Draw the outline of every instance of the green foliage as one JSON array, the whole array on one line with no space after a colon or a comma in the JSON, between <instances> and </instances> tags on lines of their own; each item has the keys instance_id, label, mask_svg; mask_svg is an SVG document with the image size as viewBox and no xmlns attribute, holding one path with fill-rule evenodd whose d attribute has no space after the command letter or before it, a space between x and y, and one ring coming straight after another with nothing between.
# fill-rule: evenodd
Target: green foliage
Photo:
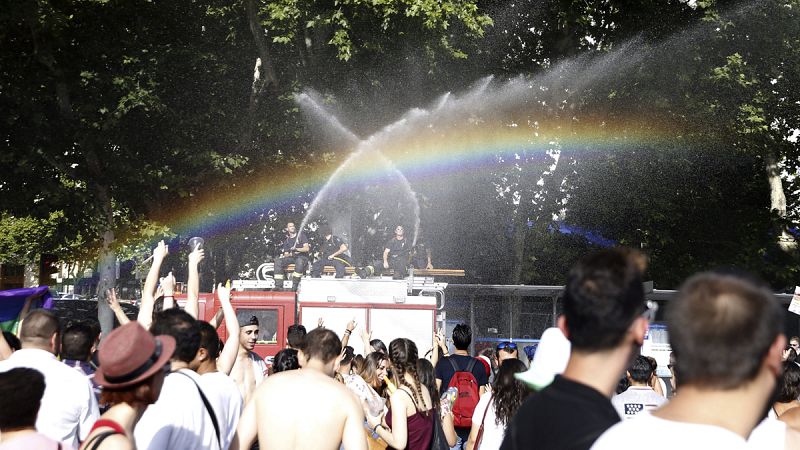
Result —
<instances>
[{"instance_id":1,"label":"green foliage","mask_svg":"<svg viewBox=\"0 0 800 450\"><path fill-rule=\"evenodd\" d=\"M440 45L454 56L463 57L464 52L452 46L448 38L451 23L457 22L469 36L481 37L486 27L491 26L492 20L489 16L480 12L476 4L470 1L444 0L342 0L331 3L308 0L280 0L262 3L263 24L270 30L272 43L289 44L304 39L318 30L331 35L327 43L335 48L337 58L343 61L349 61L355 53L368 48L381 48L380 42L398 35L405 37L414 32L422 32L429 36L441 36Z\"/></svg>"},{"instance_id":2,"label":"green foliage","mask_svg":"<svg viewBox=\"0 0 800 450\"><path fill-rule=\"evenodd\" d=\"M30 216L22 217L16 217L6 213L0 214L0 261L22 264L28 264L38 262L39 255L46 252L50 252L57 246L63 245L58 234L59 229L64 223L65 218L62 211L52 212L46 219L38 219Z\"/></svg>"}]
</instances>

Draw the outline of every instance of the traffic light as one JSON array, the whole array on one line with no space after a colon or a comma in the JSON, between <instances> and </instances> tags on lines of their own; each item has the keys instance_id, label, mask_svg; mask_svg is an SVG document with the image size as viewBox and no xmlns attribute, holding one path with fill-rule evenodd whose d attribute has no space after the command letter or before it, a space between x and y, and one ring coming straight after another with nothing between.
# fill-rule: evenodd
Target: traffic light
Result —
<instances>
[{"instance_id":1,"label":"traffic light","mask_svg":"<svg viewBox=\"0 0 800 450\"><path fill-rule=\"evenodd\" d=\"M40 257L39 283L43 285L46 284L51 284L55 283L55 280L59 271L58 259L54 255L46 254L42 254Z\"/></svg>"}]
</instances>

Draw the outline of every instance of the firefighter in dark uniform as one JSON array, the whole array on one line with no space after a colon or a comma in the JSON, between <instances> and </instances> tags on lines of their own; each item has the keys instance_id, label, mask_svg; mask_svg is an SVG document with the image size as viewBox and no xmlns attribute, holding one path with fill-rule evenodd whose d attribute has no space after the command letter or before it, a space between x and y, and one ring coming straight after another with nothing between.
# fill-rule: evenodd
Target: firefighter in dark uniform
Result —
<instances>
[{"instance_id":1,"label":"firefighter in dark uniform","mask_svg":"<svg viewBox=\"0 0 800 450\"><path fill-rule=\"evenodd\" d=\"M395 229L395 236L386 243L383 255L383 267L384 271L391 269L393 272L393 279L401 279L405 278L410 258L411 244L406 238L404 234L404 226L398 225Z\"/></svg>"},{"instance_id":2,"label":"firefighter in dark uniform","mask_svg":"<svg viewBox=\"0 0 800 450\"><path fill-rule=\"evenodd\" d=\"M289 222L286 229L287 233L287 238L281 247L281 255L275 261L275 270L274 275L276 292L282 290L287 268L293 262L295 266L292 275L292 291L296 291L300 280L307 267L309 260L310 245L306 237L302 233L298 233L293 222Z\"/></svg>"},{"instance_id":3,"label":"firefighter in dark uniform","mask_svg":"<svg viewBox=\"0 0 800 450\"><path fill-rule=\"evenodd\" d=\"M336 272L335 278L343 278L345 275L346 267L351 265L347 254L348 248L347 244L338 237L333 235L330 225L322 225L320 228L320 234L324 239L321 245L319 258L311 265L311 276L314 278L320 278L324 266L333 266Z\"/></svg>"},{"instance_id":4,"label":"firefighter in dark uniform","mask_svg":"<svg viewBox=\"0 0 800 450\"><path fill-rule=\"evenodd\" d=\"M368 278L377 274L376 267L381 269L382 274L387 274L390 268L393 272L393 279L401 279L405 278L410 260L412 247L411 243L405 238L403 225L398 225L395 229L394 237L386 243L383 254L383 262L377 261L368 266L357 268L356 271L360 278Z\"/></svg>"},{"instance_id":5,"label":"firefighter in dark uniform","mask_svg":"<svg viewBox=\"0 0 800 450\"><path fill-rule=\"evenodd\" d=\"M412 253L412 264L415 269L433 269L432 260L432 253L430 248L424 240L422 236L418 234L417 242Z\"/></svg>"}]
</instances>

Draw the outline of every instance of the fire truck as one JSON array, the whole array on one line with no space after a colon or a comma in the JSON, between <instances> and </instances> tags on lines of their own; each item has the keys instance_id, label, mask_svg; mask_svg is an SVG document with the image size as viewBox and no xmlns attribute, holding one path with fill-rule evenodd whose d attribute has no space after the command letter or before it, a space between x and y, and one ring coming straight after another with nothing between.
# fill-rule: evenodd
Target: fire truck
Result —
<instances>
[{"instance_id":1,"label":"fire truck","mask_svg":"<svg viewBox=\"0 0 800 450\"><path fill-rule=\"evenodd\" d=\"M357 353L363 353L364 347L360 331L363 327L375 339L380 339L387 344L398 336L414 340L421 355L432 346L432 339L436 329L445 323L445 294L447 283L434 281L434 276L463 276L463 271L443 269L422 270L418 269L405 279L377 278L364 279L352 278L337 279L327 274L320 278L303 278L296 292L275 292L273 279L247 280L232 281L231 301L240 321L255 316L259 321L259 333L255 351L269 362L278 351L285 347L287 327L293 324L303 324L309 331L321 323L342 337L347 323L351 320L357 321L357 327L348 340ZM210 320L221 306L213 293L201 293L200 298L200 320ZM228 334L224 324L218 329L221 339L225 340Z\"/></svg>"}]
</instances>

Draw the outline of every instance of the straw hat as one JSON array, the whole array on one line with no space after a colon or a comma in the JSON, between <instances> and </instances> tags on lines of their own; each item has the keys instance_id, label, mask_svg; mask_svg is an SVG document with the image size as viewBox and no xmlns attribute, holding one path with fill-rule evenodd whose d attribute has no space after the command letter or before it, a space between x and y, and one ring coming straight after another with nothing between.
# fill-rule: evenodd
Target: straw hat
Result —
<instances>
[{"instance_id":1,"label":"straw hat","mask_svg":"<svg viewBox=\"0 0 800 450\"><path fill-rule=\"evenodd\" d=\"M176 345L175 339L170 336L154 336L137 322L132 321L112 331L103 341L99 349L99 358L100 366L95 374L95 381L105 388L115 389L127 387L138 383L148 378L161 370L169 361L173 355Z\"/></svg>"}]
</instances>

